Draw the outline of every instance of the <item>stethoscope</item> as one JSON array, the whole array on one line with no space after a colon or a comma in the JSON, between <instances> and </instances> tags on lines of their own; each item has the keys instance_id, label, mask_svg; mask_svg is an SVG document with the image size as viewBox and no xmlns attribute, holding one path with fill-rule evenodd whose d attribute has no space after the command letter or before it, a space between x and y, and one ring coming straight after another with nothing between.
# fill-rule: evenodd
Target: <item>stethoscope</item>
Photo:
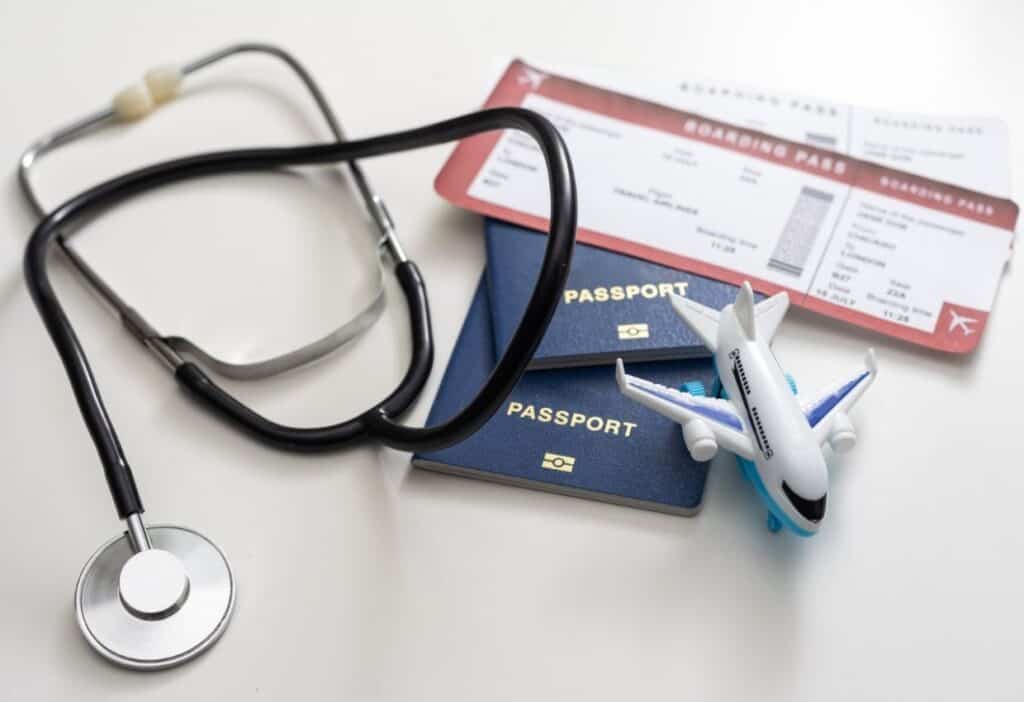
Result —
<instances>
[{"instance_id":1,"label":"stethoscope","mask_svg":"<svg viewBox=\"0 0 1024 702\"><path fill-rule=\"evenodd\" d=\"M75 608L78 625L89 644L106 659L134 669L162 669L189 661L212 646L225 630L234 607L237 586L225 554L210 540L192 529L172 525L145 526L139 491L83 349L50 283L47 254L54 243L86 282L116 311L126 328L169 369L193 398L265 443L290 451L326 451L371 438L400 451L427 451L455 444L481 427L502 404L526 368L554 312L569 272L576 222L576 192L569 155L555 127L540 115L518 107L484 110L412 130L348 142L327 101L306 69L286 51L266 44L238 44L179 67L147 72L144 82L119 93L113 104L40 138L22 155L18 177L24 194L42 219L27 245L23 266L27 286L63 363L81 413L103 465L107 483L125 532L103 545L87 562L76 585ZM378 233L382 267L387 257L407 302L412 343L412 359L398 387L379 403L355 417L333 425L306 429L287 426L263 417L227 392L202 369L197 360L228 377L265 378L319 358L359 335L379 316L384 301L382 281L367 307L327 335L289 353L245 363L222 361L185 337L161 334L117 294L71 245L65 236L86 217L158 187L194 178L291 166L346 162ZM433 346L430 315L424 282L416 265L406 257L385 204L372 188L355 160L450 142L485 131L515 128L532 135L544 156L550 185L550 231L537 282L515 334L479 394L460 413L436 427L411 427L395 422L421 392L433 363ZM185 77L225 58L247 52L267 53L288 65L309 90L337 142L300 147L244 149L202 154L156 163L97 184L46 213L30 182L29 171L41 155L105 125L143 117L178 94Z\"/></svg>"}]
</instances>

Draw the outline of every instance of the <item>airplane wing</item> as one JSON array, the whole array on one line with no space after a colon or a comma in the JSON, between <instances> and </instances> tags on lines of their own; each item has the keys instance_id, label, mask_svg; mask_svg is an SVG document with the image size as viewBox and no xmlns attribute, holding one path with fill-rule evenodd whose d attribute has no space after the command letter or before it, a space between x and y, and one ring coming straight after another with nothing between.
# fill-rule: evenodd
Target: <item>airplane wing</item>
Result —
<instances>
[{"instance_id":1,"label":"airplane wing","mask_svg":"<svg viewBox=\"0 0 1024 702\"><path fill-rule=\"evenodd\" d=\"M681 424L697 419L704 421L712 431L720 447L745 458L754 458L754 448L746 433L745 424L730 402L720 399L694 396L668 387L626 374L622 361L618 359L616 365L616 379L621 392L631 399Z\"/></svg>"},{"instance_id":2,"label":"airplane wing","mask_svg":"<svg viewBox=\"0 0 1024 702\"><path fill-rule=\"evenodd\" d=\"M759 333L764 335L769 344L773 338L780 323L788 310L789 298L787 292L780 292L773 296L763 300L755 305L754 310L757 328Z\"/></svg>"},{"instance_id":3,"label":"airplane wing","mask_svg":"<svg viewBox=\"0 0 1024 702\"><path fill-rule=\"evenodd\" d=\"M845 381L836 384L828 388L814 400L803 405L804 413L817 441L822 444L828 439L834 417L841 412L848 412L874 380L877 375L877 365L873 348L869 349L865 359L866 368Z\"/></svg>"}]
</instances>

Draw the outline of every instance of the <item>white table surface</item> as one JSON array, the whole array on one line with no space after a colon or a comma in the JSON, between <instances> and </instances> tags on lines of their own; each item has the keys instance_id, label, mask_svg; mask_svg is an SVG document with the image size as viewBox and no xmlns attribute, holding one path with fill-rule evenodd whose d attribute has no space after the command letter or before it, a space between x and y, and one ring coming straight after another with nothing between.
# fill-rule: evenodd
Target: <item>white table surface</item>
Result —
<instances>
[{"instance_id":1,"label":"white table surface","mask_svg":"<svg viewBox=\"0 0 1024 702\"><path fill-rule=\"evenodd\" d=\"M0 11L0 75L4 88L0 163L8 164L0 218L0 461L0 699L350 699L362 700L683 699L706 700L1022 699L1019 657L1024 645L1020 445L1024 282L1010 269L981 347L967 359L928 353L800 312L791 313L776 342L778 357L812 388L857 366L866 345L877 346L882 376L854 413L862 443L834 467L828 524L813 541L768 534L755 496L728 461L715 463L701 515L686 519L409 470L408 455L372 446L312 458L268 450L196 408L56 258L55 282L83 340L141 487L150 521L187 524L210 535L231 557L239 585L237 612L223 640L204 657L173 671L146 675L116 669L93 654L75 628L71 596L81 565L118 528L95 455L58 361L23 285L19 259L33 222L12 177L18 153L37 134L93 108L152 64L182 61L238 39L265 39L291 48L319 78L353 136L409 127L474 109L482 102L494 57L513 54L751 83L853 103L924 112L997 114L1012 128L1014 171L1024 172L1021 7L1000 4L934 2L614 3L585 9L566 3L131 3L4 3ZM303 179L267 175L222 179L153 194L91 224L80 249L162 329L189 331L218 349L273 350L350 311L366 285L349 251L367 254L365 235L338 236L338 191L303 187ZM296 143L326 134L289 75L266 59L249 57L197 78L189 97L127 134L107 132L44 162L37 178L49 204L99 178L157 157L232 145ZM480 219L437 198L431 185L448 147L367 162L430 286L439 351L430 385L411 417L423 421L483 263ZM231 386L258 409L281 420L310 424L348 417L382 394L401 374L407 349L404 309L394 293L389 314L368 338L324 364L272 381Z\"/></svg>"}]
</instances>

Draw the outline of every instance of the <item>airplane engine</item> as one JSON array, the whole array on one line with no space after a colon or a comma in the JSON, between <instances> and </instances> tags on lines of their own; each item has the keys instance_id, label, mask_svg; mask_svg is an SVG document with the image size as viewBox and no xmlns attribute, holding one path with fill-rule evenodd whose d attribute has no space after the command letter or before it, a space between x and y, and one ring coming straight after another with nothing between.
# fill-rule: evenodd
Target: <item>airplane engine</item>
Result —
<instances>
[{"instance_id":1,"label":"airplane engine","mask_svg":"<svg viewBox=\"0 0 1024 702\"><path fill-rule=\"evenodd\" d=\"M851 421L846 413L840 412L835 416L828 440L833 450L837 453L843 453L852 449L856 443L856 433Z\"/></svg>"},{"instance_id":2,"label":"airplane engine","mask_svg":"<svg viewBox=\"0 0 1024 702\"><path fill-rule=\"evenodd\" d=\"M686 446L695 461L708 461L717 453L718 445L711 428L705 422L698 419L694 419L685 423L682 428L683 435Z\"/></svg>"}]
</instances>

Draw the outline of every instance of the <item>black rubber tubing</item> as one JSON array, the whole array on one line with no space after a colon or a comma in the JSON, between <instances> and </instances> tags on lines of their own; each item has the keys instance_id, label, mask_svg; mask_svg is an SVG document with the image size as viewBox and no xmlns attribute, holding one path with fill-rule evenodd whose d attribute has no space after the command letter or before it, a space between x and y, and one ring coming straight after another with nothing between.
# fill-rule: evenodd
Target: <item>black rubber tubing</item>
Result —
<instances>
[{"instance_id":1,"label":"black rubber tubing","mask_svg":"<svg viewBox=\"0 0 1024 702\"><path fill-rule=\"evenodd\" d=\"M272 445L288 450L313 451L343 447L360 439L375 439L396 449L412 451L432 450L455 444L481 427L505 400L528 365L558 304L569 270L575 234L577 207L575 185L569 153L555 127L541 115L521 108L498 108L476 112L415 129L366 139L300 147L244 149L196 155L154 164L100 183L61 204L39 223L27 244L24 261L26 284L65 368L82 415L102 463L108 485L120 518L144 511L137 487L81 344L52 287L47 268L47 252L62 228L84 217L161 186L193 178L298 165L344 162L435 145L498 129L513 128L529 133L538 143L547 167L551 205L549 237L536 285L515 333L479 394L454 417L436 427L407 427L392 420L412 403L428 377L433 355L428 304L422 279L411 261L395 266L409 305L413 334L413 358L400 386L386 399L358 417L336 425L319 428L290 428L267 420L233 398L190 361L179 368L176 377L193 396L225 418Z\"/></svg>"}]
</instances>

